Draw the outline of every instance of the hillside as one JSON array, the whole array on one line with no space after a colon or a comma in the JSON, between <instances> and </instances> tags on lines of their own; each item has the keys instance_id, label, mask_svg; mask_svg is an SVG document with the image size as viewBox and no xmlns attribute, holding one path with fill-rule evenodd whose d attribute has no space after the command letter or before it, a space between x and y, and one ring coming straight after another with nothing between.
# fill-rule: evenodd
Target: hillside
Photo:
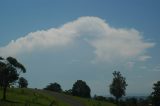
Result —
<instances>
[{"instance_id":1,"label":"hillside","mask_svg":"<svg viewBox=\"0 0 160 106\"><path fill-rule=\"evenodd\" d=\"M35 90L29 89L8 89L7 96L7 98L8 102L4 102L2 101L0 102L0 106L53 106L50 104L53 104L59 106L70 106L69 104L65 103L62 101L57 99L52 96L46 94L42 92L36 92ZM0 90L0 97L2 97L2 90Z\"/></svg>"},{"instance_id":2,"label":"hillside","mask_svg":"<svg viewBox=\"0 0 160 106\"><path fill-rule=\"evenodd\" d=\"M8 89L7 96L7 102L1 101L0 102L0 106L116 106L110 103L105 102L101 102L89 99L85 99L77 97L70 96L58 93L46 91L39 90L27 89ZM0 90L0 97L2 97L2 90Z\"/></svg>"}]
</instances>

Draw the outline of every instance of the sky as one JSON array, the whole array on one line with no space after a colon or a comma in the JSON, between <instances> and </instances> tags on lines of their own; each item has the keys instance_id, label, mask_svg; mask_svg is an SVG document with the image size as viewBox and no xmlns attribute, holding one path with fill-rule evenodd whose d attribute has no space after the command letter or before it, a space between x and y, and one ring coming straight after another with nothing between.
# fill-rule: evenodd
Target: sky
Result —
<instances>
[{"instance_id":1,"label":"sky","mask_svg":"<svg viewBox=\"0 0 160 106\"><path fill-rule=\"evenodd\" d=\"M60 84L63 90L67 90L72 88L73 84L76 80L85 80L91 89L91 94L104 95L110 95L109 90L109 85L111 84L113 77L112 73L115 71L120 71L125 78L128 85L126 91L126 95L149 95L152 91L153 84L160 79L159 74L160 76L160 43L159 45L160 37L160 20L160 0L123 0L119 1L115 0L40 0L0 0L0 56L5 57L12 56L16 58L26 67L27 73L21 75L28 80L30 88L43 88L50 83L57 82Z\"/></svg>"}]
</instances>

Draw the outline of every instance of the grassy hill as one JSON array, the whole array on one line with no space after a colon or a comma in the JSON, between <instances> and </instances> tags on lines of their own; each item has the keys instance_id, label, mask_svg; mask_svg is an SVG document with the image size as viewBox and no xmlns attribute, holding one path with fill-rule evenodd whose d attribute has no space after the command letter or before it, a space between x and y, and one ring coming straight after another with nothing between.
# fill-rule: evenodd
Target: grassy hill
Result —
<instances>
[{"instance_id":1,"label":"grassy hill","mask_svg":"<svg viewBox=\"0 0 160 106\"><path fill-rule=\"evenodd\" d=\"M37 92L36 90L28 89L15 89L11 88L13 89L8 89L7 96L7 102L1 101L0 102L0 106L52 106L53 103L53 106L71 106L70 104L61 99L55 98L54 95L50 95L44 92L39 91ZM74 99L79 101L83 103L84 105L85 106L115 106L115 105L110 103L97 101L89 99L87 99L76 97L66 95L62 94L58 94L64 98L68 99L69 98L74 98L70 100L74 100ZM0 88L0 99L2 96L2 91Z\"/></svg>"},{"instance_id":2,"label":"grassy hill","mask_svg":"<svg viewBox=\"0 0 160 106\"><path fill-rule=\"evenodd\" d=\"M42 92L35 92L34 90L30 89L8 89L7 96L7 102L1 101L0 102L0 106L53 106L50 104L53 104L57 106L69 106L69 104L65 103L62 101L57 99L52 96L46 94ZM0 97L2 97L2 90L0 90Z\"/></svg>"}]
</instances>

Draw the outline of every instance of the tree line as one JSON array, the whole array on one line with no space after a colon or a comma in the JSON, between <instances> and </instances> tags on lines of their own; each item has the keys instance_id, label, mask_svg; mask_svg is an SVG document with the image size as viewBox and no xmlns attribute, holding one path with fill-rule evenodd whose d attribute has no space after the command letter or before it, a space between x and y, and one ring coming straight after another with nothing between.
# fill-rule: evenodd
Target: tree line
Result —
<instances>
[{"instance_id":1,"label":"tree line","mask_svg":"<svg viewBox=\"0 0 160 106\"><path fill-rule=\"evenodd\" d=\"M69 95L77 96L86 98L90 98L91 97L90 93L91 93L90 87L86 84L86 82L81 80L77 80L73 85L72 89L67 90L63 91L62 90L61 86L57 82L53 83L51 83L44 88L44 90L48 90L56 92L62 93L62 92Z\"/></svg>"},{"instance_id":2,"label":"tree line","mask_svg":"<svg viewBox=\"0 0 160 106\"><path fill-rule=\"evenodd\" d=\"M9 86L17 81L18 81L19 87L20 88L27 88L28 84L28 82L25 78L21 77L20 76L21 72L24 73L26 72L24 65L23 65L16 59L12 57L10 57L4 58L0 57L0 86L3 90L3 95L2 100L6 100L6 97L7 87L11 87ZM129 99L124 102L124 101L119 99L124 96L125 96L126 92L126 88L128 85L126 82L126 80L119 71L114 71L113 74L113 79L109 87L110 87L110 94L114 96L115 98L115 100L111 98L107 99L105 97L101 96L94 96L94 99L99 100L110 100L112 103L112 101L118 105L124 104L121 106L125 106L126 103L136 103L138 102L134 99L136 98ZM91 98L91 90L90 88L85 81L81 80L77 80L73 85L72 89L67 90L63 91L59 83L51 83L44 88L44 90L48 90L56 92L62 93L62 92L66 94L76 96L88 98ZM157 82L153 84L153 91L149 97L151 99L149 99L154 106L160 106L160 81L157 81ZM133 106L128 104L127 104L126 106ZM139 106L137 105L132 105L135 106ZM148 105L143 105L146 106Z\"/></svg>"},{"instance_id":3,"label":"tree line","mask_svg":"<svg viewBox=\"0 0 160 106\"><path fill-rule=\"evenodd\" d=\"M104 101L111 102L118 105L119 106L160 106L160 81L157 81L153 86L153 93L152 91L151 95L144 99L140 98L138 99L134 97L123 99L121 99L122 97L126 95L126 87L129 85L126 82L126 80L119 71L114 71L113 74L113 79L110 85L110 94L114 96L116 98L100 96L95 95L92 99L98 100L100 101ZM77 80L73 85L73 87L71 89L63 91L60 84L56 83L51 83L44 88L44 90L48 90L61 93L64 93L68 95L83 97L87 98L91 98L91 94L90 96L91 90L89 86L88 86L86 82L81 80Z\"/></svg>"}]
</instances>

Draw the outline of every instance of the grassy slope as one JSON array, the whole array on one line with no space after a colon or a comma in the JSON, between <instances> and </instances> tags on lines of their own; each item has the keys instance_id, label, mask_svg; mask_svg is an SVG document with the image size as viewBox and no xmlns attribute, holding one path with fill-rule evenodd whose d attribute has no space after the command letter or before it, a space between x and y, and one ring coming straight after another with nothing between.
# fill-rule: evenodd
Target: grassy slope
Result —
<instances>
[{"instance_id":1,"label":"grassy slope","mask_svg":"<svg viewBox=\"0 0 160 106\"><path fill-rule=\"evenodd\" d=\"M68 104L63 102L64 101L57 100L57 99L52 97L52 96L47 95L44 93L34 92L33 90L29 89L8 89L7 94L7 100L10 102L6 102L0 101L0 106L50 106L50 105L53 101L54 105L61 106L69 106ZM0 90L0 99L2 96L2 90Z\"/></svg>"},{"instance_id":2,"label":"grassy slope","mask_svg":"<svg viewBox=\"0 0 160 106\"><path fill-rule=\"evenodd\" d=\"M65 103L62 101L57 99L52 96L45 94L47 93L40 92L36 92L30 89L8 89L7 94L7 100L11 101L10 102L6 102L0 101L0 106L52 106L50 105L53 101L54 102L54 106L69 106L69 104ZM78 97L72 97L80 101L86 105L87 106L116 106L116 105L106 102L102 102L89 99L86 99ZM2 96L2 91L0 88L0 99Z\"/></svg>"}]
</instances>

